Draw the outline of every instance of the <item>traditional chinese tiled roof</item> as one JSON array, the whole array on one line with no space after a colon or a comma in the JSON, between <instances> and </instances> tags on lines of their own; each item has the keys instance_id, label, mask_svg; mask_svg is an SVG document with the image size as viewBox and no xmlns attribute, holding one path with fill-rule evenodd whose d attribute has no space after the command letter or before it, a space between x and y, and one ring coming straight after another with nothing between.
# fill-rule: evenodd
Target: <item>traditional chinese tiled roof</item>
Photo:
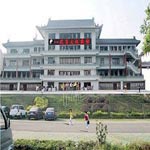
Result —
<instances>
[{"instance_id":1,"label":"traditional chinese tiled roof","mask_svg":"<svg viewBox=\"0 0 150 150\"><path fill-rule=\"evenodd\" d=\"M36 45L44 45L44 40L34 40L32 41L27 41L13 42L7 41L7 43L4 43L3 46L7 48L8 47L28 47Z\"/></svg>"},{"instance_id":2,"label":"traditional chinese tiled roof","mask_svg":"<svg viewBox=\"0 0 150 150\"><path fill-rule=\"evenodd\" d=\"M128 38L120 39L122 38L118 39L97 39L96 43L99 44L107 44L105 45L110 44L134 44L138 45L140 42L141 41L134 38L130 39L131 38L127 39Z\"/></svg>"}]
</instances>

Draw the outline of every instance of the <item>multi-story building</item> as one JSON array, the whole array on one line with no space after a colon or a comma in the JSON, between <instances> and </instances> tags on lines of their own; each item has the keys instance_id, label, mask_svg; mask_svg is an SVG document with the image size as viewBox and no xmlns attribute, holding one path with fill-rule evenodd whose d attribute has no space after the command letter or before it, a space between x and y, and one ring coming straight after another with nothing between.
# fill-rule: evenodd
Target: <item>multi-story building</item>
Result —
<instances>
[{"instance_id":1,"label":"multi-story building","mask_svg":"<svg viewBox=\"0 0 150 150\"><path fill-rule=\"evenodd\" d=\"M129 89L138 89L139 85L143 89L145 89L145 82L142 73L141 64L141 60L138 54L137 45L141 42L134 37L131 39L104 39L100 38L102 29L102 25L100 26L95 24L94 19L87 19L83 20L49 20L47 26L36 26L42 36L43 40L34 39L33 41L19 42L11 42L9 41L3 45L8 50L4 57L4 65L1 77L1 90L34 90L38 87L44 86L49 90L84 90L88 89L93 90L117 90L126 88Z\"/></svg>"},{"instance_id":2,"label":"multi-story building","mask_svg":"<svg viewBox=\"0 0 150 150\"><path fill-rule=\"evenodd\" d=\"M3 69L3 54L1 48L0 51L0 75Z\"/></svg>"}]
</instances>

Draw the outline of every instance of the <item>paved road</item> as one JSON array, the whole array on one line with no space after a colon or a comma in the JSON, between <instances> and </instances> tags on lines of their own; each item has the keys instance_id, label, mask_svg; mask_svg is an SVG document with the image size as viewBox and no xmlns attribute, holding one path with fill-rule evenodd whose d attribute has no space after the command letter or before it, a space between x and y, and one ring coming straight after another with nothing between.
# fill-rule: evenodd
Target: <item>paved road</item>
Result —
<instances>
[{"instance_id":1,"label":"paved road","mask_svg":"<svg viewBox=\"0 0 150 150\"><path fill-rule=\"evenodd\" d=\"M11 125L12 131L32 132L40 132L45 133L43 132L56 133L80 133L85 132L87 131L85 127L84 121L73 120L74 122L74 124L72 126L68 125L68 120L53 121L49 121L39 120L41 121L33 120L11 120ZM116 121L109 120L105 121L102 121L103 123L107 125L109 134L110 133L150 133L150 120L146 120L124 121ZM95 133L96 123L96 121L92 120L90 124L90 126L88 130L89 133Z\"/></svg>"}]
</instances>

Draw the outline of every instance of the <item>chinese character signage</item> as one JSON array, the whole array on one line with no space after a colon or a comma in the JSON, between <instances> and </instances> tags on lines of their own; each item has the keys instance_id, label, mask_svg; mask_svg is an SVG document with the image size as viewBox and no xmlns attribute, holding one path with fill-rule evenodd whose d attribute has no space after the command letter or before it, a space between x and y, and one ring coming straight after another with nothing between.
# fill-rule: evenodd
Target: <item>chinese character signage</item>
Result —
<instances>
[{"instance_id":1,"label":"chinese character signage","mask_svg":"<svg viewBox=\"0 0 150 150\"><path fill-rule=\"evenodd\" d=\"M91 39L89 38L83 39L85 38L80 38L82 39L49 39L48 42L49 45L90 45L91 43Z\"/></svg>"}]
</instances>

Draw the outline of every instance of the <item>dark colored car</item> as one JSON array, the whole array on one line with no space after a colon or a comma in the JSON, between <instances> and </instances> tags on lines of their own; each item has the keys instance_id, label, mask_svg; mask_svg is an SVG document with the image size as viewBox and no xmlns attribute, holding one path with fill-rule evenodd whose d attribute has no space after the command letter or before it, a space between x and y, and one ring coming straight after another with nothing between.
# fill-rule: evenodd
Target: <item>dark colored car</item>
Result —
<instances>
[{"instance_id":1,"label":"dark colored car","mask_svg":"<svg viewBox=\"0 0 150 150\"><path fill-rule=\"evenodd\" d=\"M9 118L10 117L9 112L10 114L10 108L6 106L1 106L1 107L5 113L6 117Z\"/></svg>"},{"instance_id":2,"label":"dark colored car","mask_svg":"<svg viewBox=\"0 0 150 150\"><path fill-rule=\"evenodd\" d=\"M32 107L28 113L28 119L30 120L31 119L35 119L40 120L38 119L43 119L43 113L41 109L37 107Z\"/></svg>"},{"instance_id":3,"label":"dark colored car","mask_svg":"<svg viewBox=\"0 0 150 150\"><path fill-rule=\"evenodd\" d=\"M47 108L45 112L44 119L47 120L56 120L56 114L54 108Z\"/></svg>"}]
</instances>

